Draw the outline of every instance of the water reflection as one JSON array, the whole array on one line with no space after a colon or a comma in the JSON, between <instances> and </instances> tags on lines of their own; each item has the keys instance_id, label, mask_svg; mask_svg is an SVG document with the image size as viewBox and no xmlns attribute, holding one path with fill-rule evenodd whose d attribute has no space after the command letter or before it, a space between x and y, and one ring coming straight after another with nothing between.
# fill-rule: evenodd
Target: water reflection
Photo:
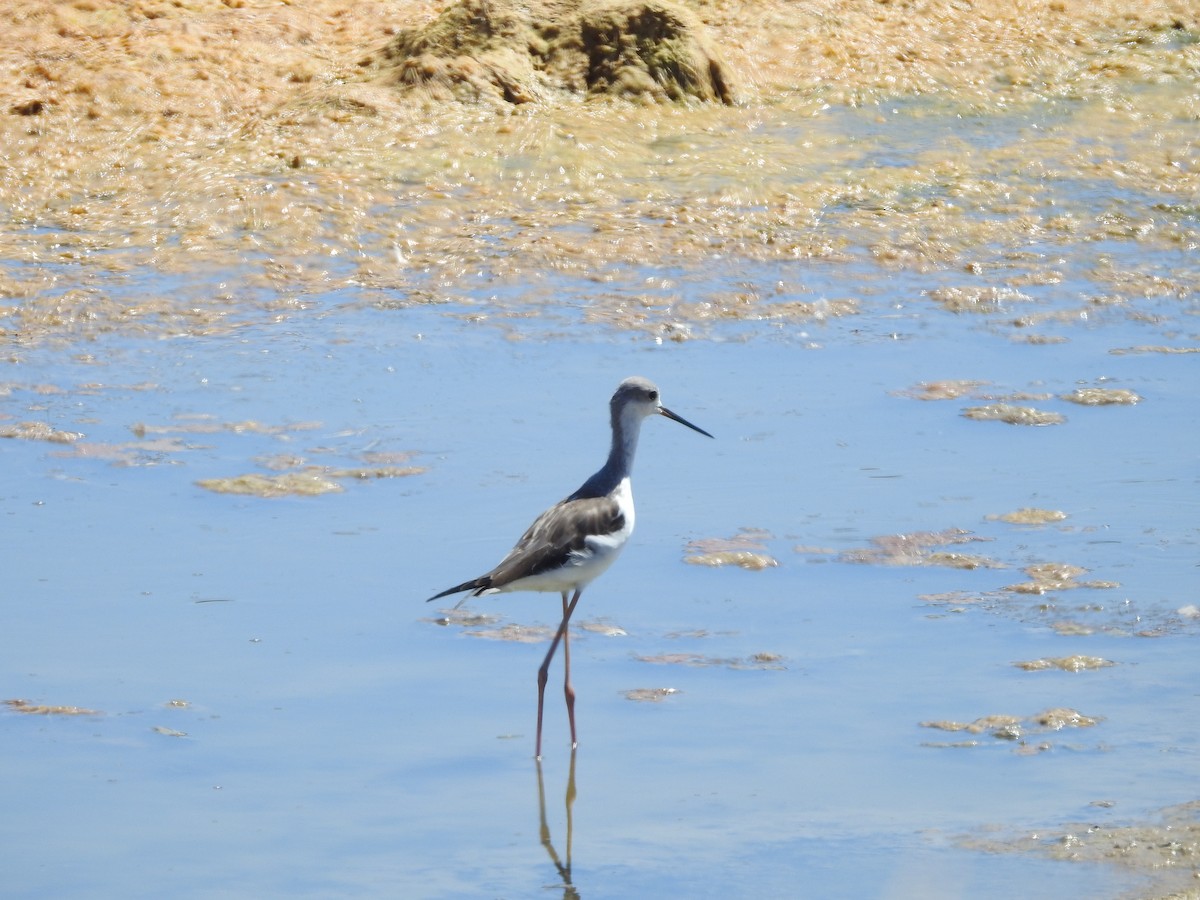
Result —
<instances>
[{"instance_id":1,"label":"water reflection","mask_svg":"<svg viewBox=\"0 0 1200 900\"><path fill-rule=\"evenodd\" d=\"M546 813L545 791L541 759L535 759L540 819L539 830L540 841L554 865L563 883L563 900L577 900L581 895L572 882L571 876L573 828L572 808L576 797L576 752L574 747L571 752L568 780L565 795L566 829L564 857L560 858L552 841Z\"/></svg>"}]
</instances>

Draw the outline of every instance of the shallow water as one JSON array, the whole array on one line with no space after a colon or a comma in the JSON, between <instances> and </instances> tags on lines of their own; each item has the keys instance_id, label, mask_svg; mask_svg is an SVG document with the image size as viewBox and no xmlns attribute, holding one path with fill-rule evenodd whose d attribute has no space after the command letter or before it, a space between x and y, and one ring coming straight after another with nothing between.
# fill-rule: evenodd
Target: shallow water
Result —
<instances>
[{"instance_id":1,"label":"shallow water","mask_svg":"<svg viewBox=\"0 0 1200 900\"><path fill-rule=\"evenodd\" d=\"M1162 351L1196 346L1196 248L1152 235L1065 229L976 247L988 288L1052 269L1057 276L951 311L933 292L980 283L959 265L900 265L878 246L888 228L869 225L871 196L898 202L878 167L909 166L949 123L919 106L827 128L831 155L865 191L830 207L838 253L789 261L736 251L639 269L614 265L596 280L542 271L527 295L519 275L428 275L452 283L456 303L388 308L350 288L307 296L279 322L261 315L275 297L262 280L240 295L235 271L157 276L61 272L111 296L230 294L221 328L205 335L87 332L20 347L0 380L0 427L33 420L84 436L75 442L0 441L0 509L5 517L6 625L0 632L0 697L95 711L81 716L0 709L9 814L0 818L9 896L486 896L797 895L828 897L1115 897L1164 889L1163 873L1049 858L1046 848L1073 823L1153 822L1159 809L1195 799L1198 594L1197 355ZM639 528L621 561L583 596L572 644L581 739L573 770L559 694L549 690L543 787L551 855L543 841L533 744L534 673L546 645L484 639L495 629L447 624L426 595L490 568L538 510L569 492L604 459L607 399L618 380L636 372L656 379L670 407L718 437L712 442L662 420L646 423L635 477ZM308 467L342 485L342 492L272 499L212 493L197 481ZM977 569L933 565L929 556L870 555L883 537L955 529L983 540L933 548L986 558ZM780 565L756 571L685 564L689 541L735 537L742 528ZM1144 204L1144 196L1051 178L1067 217ZM556 625L557 597L512 594L468 607L521 626ZM963 410L999 400L1063 414L1066 423L1039 428L967 419ZM1078 565L1087 572L1040 594L1013 592L1036 563ZM1135 390L1138 404L1085 407L1061 399L1082 385ZM1081 672L1020 670L1014 662L1076 655L1100 656L1116 665ZM1005 738L922 726L995 715L1022 720ZM1063 522L1025 527L989 518L1029 506L1066 512ZM365 481L329 472L383 461L426 471ZM915 400L922 382L978 381L957 399ZM1049 731L1032 719L1061 706L1098 721ZM854 298L858 314L825 316L821 302ZM693 140L697 169L722 148L717 140ZM674 688L661 702L631 702L627 690ZM1014 190L1035 194L1047 180L1021 178L1005 163ZM502 274L516 250L502 235L492 251ZM1009 221L992 193L974 217ZM741 291L742 312L707 313ZM800 316L778 312L797 299L818 305ZM767 143L787 143L782 114Z\"/></svg>"}]
</instances>

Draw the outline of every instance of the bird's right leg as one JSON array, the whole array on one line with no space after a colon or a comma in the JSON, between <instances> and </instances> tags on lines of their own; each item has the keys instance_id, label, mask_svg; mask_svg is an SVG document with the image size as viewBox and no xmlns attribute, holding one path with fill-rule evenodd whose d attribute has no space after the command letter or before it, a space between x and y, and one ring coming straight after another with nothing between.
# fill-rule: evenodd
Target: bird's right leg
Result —
<instances>
[{"instance_id":1,"label":"bird's right leg","mask_svg":"<svg viewBox=\"0 0 1200 900\"><path fill-rule=\"evenodd\" d=\"M535 756L537 760L541 758L541 745L544 701L544 693L548 677L548 670L554 654L567 629L570 617L579 599L582 590L577 590L572 601L567 602L568 592L563 592L564 615L561 623L552 641L549 649L538 671L538 699L537 728L535 748ZM572 704L569 704L569 715L571 722L572 738L574 744L574 725Z\"/></svg>"},{"instance_id":2,"label":"bird's right leg","mask_svg":"<svg viewBox=\"0 0 1200 900\"><path fill-rule=\"evenodd\" d=\"M575 699L575 692L571 682L570 667L569 630L567 623L574 608L574 602L568 607L566 594L563 593L563 627L562 631L564 660L564 694L568 715L571 738L571 744L573 751L577 746L577 740L574 711ZM577 602L581 589L576 591L575 600Z\"/></svg>"}]
</instances>

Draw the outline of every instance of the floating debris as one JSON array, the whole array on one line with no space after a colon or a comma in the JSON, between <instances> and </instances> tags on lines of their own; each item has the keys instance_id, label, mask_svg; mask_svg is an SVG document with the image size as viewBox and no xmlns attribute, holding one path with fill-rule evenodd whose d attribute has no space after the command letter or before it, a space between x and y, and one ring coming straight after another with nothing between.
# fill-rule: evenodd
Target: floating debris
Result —
<instances>
[{"instance_id":1,"label":"floating debris","mask_svg":"<svg viewBox=\"0 0 1200 900\"><path fill-rule=\"evenodd\" d=\"M259 456L254 460L257 465L272 471L284 471L301 468L306 462L305 458L295 454L287 453L279 453Z\"/></svg>"},{"instance_id":2,"label":"floating debris","mask_svg":"<svg viewBox=\"0 0 1200 900\"><path fill-rule=\"evenodd\" d=\"M1022 743L1013 749L1013 754L1021 756L1030 756L1042 753L1051 750L1054 746L1049 742L1043 741L1036 744Z\"/></svg>"},{"instance_id":3,"label":"floating debris","mask_svg":"<svg viewBox=\"0 0 1200 900\"><path fill-rule=\"evenodd\" d=\"M336 482L312 472L292 472L276 475L267 475L252 473L234 477L197 480L196 485L212 492L272 498L291 496L312 496L343 491L342 486Z\"/></svg>"},{"instance_id":4,"label":"floating debris","mask_svg":"<svg viewBox=\"0 0 1200 900\"><path fill-rule=\"evenodd\" d=\"M1023 343L1038 346L1051 345L1067 343L1070 339L1061 335L1051 335L1032 333L1026 333L1010 335L1010 340L1016 343Z\"/></svg>"},{"instance_id":5,"label":"floating debris","mask_svg":"<svg viewBox=\"0 0 1200 900\"><path fill-rule=\"evenodd\" d=\"M743 528L732 538L711 538L694 540L688 543L684 561L690 564L717 567L731 565L750 570L759 570L779 566L778 561L767 553L764 541L773 536L763 529Z\"/></svg>"},{"instance_id":6,"label":"floating debris","mask_svg":"<svg viewBox=\"0 0 1200 900\"><path fill-rule=\"evenodd\" d=\"M170 737L182 738L189 735L185 732L163 726L153 726L152 731L158 734Z\"/></svg>"},{"instance_id":7,"label":"floating debris","mask_svg":"<svg viewBox=\"0 0 1200 900\"><path fill-rule=\"evenodd\" d=\"M636 655L635 659L642 662L671 665L706 666L711 665L722 665L723 661L697 653L679 653L664 653L652 655Z\"/></svg>"},{"instance_id":8,"label":"floating debris","mask_svg":"<svg viewBox=\"0 0 1200 900\"><path fill-rule=\"evenodd\" d=\"M963 411L962 416L979 421L1000 421L1015 425L1038 426L1061 424L1067 421L1065 416L1058 413L1040 410L1035 408L1005 403L998 403L982 406L970 407Z\"/></svg>"},{"instance_id":9,"label":"floating debris","mask_svg":"<svg viewBox=\"0 0 1200 900\"><path fill-rule=\"evenodd\" d=\"M405 466L382 465L353 468L332 468L320 470L327 476L333 478L348 478L360 480L407 477L425 473L428 468L419 466Z\"/></svg>"},{"instance_id":10,"label":"floating debris","mask_svg":"<svg viewBox=\"0 0 1200 900\"><path fill-rule=\"evenodd\" d=\"M920 723L920 727L930 728L953 732L964 731L974 734L978 734L995 730L1011 728L1021 723L1021 717L997 714L981 717L968 724L950 720L930 721L924 721Z\"/></svg>"},{"instance_id":11,"label":"floating debris","mask_svg":"<svg viewBox=\"0 0 1200 900\"><path fill-rule=\"evenodd\" d=\"M992 539L977 536L968 530L951 528L938 532L926 531L871 537L871 547L846 550L839 554L839 559L844 562L852 563L907 566L926 565L936 565L967 569L982 568L1004 568L1003 564L987 557L934 550L939 547L987 541Z\"/></svg>"},{"instance_id":12,"label":"floating debris","mask_svg":"<svg viewBox=\"0 0 1200 900\"><path fill-rule=\"evenodd\" d=\"M782 655L770 652L761 652L753 654L750 658L752 662L761 667L768 668L784 668L781 664L783 659Z\"/></svg>"},{"instance_id":13,"label":"floating debris","mask_svg":"<svg viewBox=\"0 0 1200 900\"><path fill-rule=\"evenodd\" d=\"M1140 345L1132 347L1111 349L1109 354L1120 355L1153 353L1166 354L1181 354L1200 353L1200 347L1173 347L1161 345Z\"/></svg>"},{"instance_id":14,"label":"floating debris","mask_svg":"<svg viewBox=\"0 0 1200 900\"><path fill-rule=\"evenodd\" d=\"M1013 665L1026 671L1039 671L1051 669L1058 669L1069 672L1076 672L1114 666L1114 662L1099 657L1080 655L1071 655L1073 656L1044 658L1035 660L1014 662Z\"/></svg>"},{"instance_id":15,"label":"floating debris","mask_svg":"<svg viewBox=\"0 0 1200 900\"><path fill-rule=\"evenodd\" d=\"M32 715L53 715L76 716L101 715L99 711L87 708L72 706L50 705L32 704L28 701L23 699L9 699L2 702L12 711Z\"/></svg>"},{"instance_id":16,"label":"floating debris","mask_svg":"<svg viewBox=\"0 0 1200 900\"><path fill-rule=\"evenodd\" d=\"M1068 518L1067 514L1060 511L1036 508L1022 508L1012 512L987 516L988 520L1005 522L1010 524L1029 525L1042 525L1062 521Z\"/></svg>"},{"instance_id":17,"label":"floating debris","mask_svg":"<svg viewBox=\"0 0 1200 900\"><path fill-rule=\"evenodd\" d=\"M670 639L702 639L716 637L727 637L738 633L734 631L711 632L703 628L697 628L688 630L667 632L664 637Z\"/></svg>"},{"instance_id":18,"label":"floating debris","mask_svg":"<svg viewBox=\"0 0 1200 900\"><path fill-rule=\"evenodd\" d=\"M169 455L196 448L185 444L180 438L165 437L142 441L122 443L75 442L68 449L54 452L56 456L108 461L117 466L149 466L159 464Z\"/></svg>"},{"instance_id":19,"label":"floating debris","mask_svg":"<svg viewBox=\"0 0 1200 900\"><path fill-rule=\"evenodd\" d=\"M597 634L607 637L618 637L627 636L627 632L618 626L602 621L587 621L576 624L575 627L580 631Z\"/></svg>"},{"instance_id":20,"label":"floating debris","mask_svg":"<svg viewBox=\"0 0 1200 900\"><path fill-rule=\"evenodd\" d=\"M252 473L231 478L206 479L196 482L199 486L215 492L247 495L273 498L285 496L310 496L343 491L342 486L334 479L372 480L376 479L408 477L426 472L426 467L382 465L350 468L310 466L296 471L288 471L275 475Z\"/></svg>"},{"instance_id":21,"label":"floating debris","mask_svg":"<svg viewBox=\"0 0 1200 900\"><path fill-rule=\"evenodd\" d=\"M510 623L498 627L480 628L463 632L467 636L518 643L540 643L552 639L558 629L554 627L536 625L532 626Z\"/></svg>"},{"instance_id":22,"label":"floating debris","mask_svg":"<svg viewBox=\"0 0 1200 900\"><path fill-rule=\"evenodd\" d=\"M314 430L322 427L320 422L302 422L283 425L271 425L253 420L222 422L207 414L198 414L176 424L164 425L157 425L140 422L130 426L130 430L135 436L142 438L149 434L171 434L175 433L198 434L209 434L224 433L281 436L297 432Z\"/></svg>"},{"instance_id":23,"label":"floating debris","mask_svg":"<svg viewBox=\"0 0 1200 900\"><path fill-rule=\"evenodd\" d=\"M928 297L942 306L945 310L956 313L994 313L1002 311L1006 305L1014 302L1027 303L1033 301L1030 296L1012 288L988 286L980 287L951 287L934 289L926 292Z\"/></svg>"},{"instance_id":24,"label":"floating debris","mask_svg":"<svg viewBox=\"0 0 1200 900\"><path fill-rule=\"evenodd\" d=\"M1064 563L1047 562L1034 564L1026 567L1023 571L1034 580L1040 583L1056 586L1072 583L1081 575L1086 574L1088 570L1082 567Z\"/></svg>"},{"instance_id":25,"label":"floating debris","mask_svg":"<svg viewBox=\"0 0 1200 900\"><path fill-rule=\"evenodd\" d=\"M1082 575L1086 574L1088 570L1077 566L1063 563L1041 563L1027 566L1023 571L1033 580L1007 586L1003 590L1014 593L1040 595L1048 592L1080 588L1099 589L1112 589L1120 586L1118 582L1095 580L1082 582L1077 580Z\"/></svg>"},{"instance_id":26,"label":"floating debris","mask_svg":"<svg viewBox=\"0 0 1200 900\"><path fill-rule=\"evenodd\" d=\"M480 613L465 609L454 608L446 611L442 616L425 620L441 626L453 625L463 627L484 627L497 624L502 620L501 616L485 613Z\"/></svg>"},{"instance_id":27,"label":"floating debris","mask_svg":"<svg viewBox=\"0 0 1200 900\"><path fill-rule=\"evenodd\" d=\"M362 461L371 465L382 466L393 466L407 462L417 455L417 451L365 451L360 456Z\"/></svg>"},{"instance_id":28,"label":"floating debris","mask_svg":"<svg viewBox=\"0 0 1200 900\"><path fill-rule=\"evenodd\" d=\"M980 568L1004 568L1003 564L989 558L977 555L940 551L931 553L923 560L926 565L940 566L959 569L972 570Z\"/></svg>"},{"instance_id":29,"label":"floating debris","mask_svg":"<svg viewBox=\"0 0 1200 900\"><path fill-rule=\"evenodd\" d=\"M1112 388L1087 387L1078 389L1068 394L1064 394L1061 399L1081 405L1090 406L1113 405L1134 405L1141 401L1142 397L1132 390Z\"/></svg>"},{"instance_id":30,"label":"floating debris","mask_svg":"<svg viewBox=\"0 0 1200 900\"><path fill-rule=\"evenodd\" d=\"M1097 725L1103 718L1087 716L1073 709L1062 707L1053 707L1027 717L1021 717L1003 714L987 715L966 723L950 720L924 721L919 723L920 727L952 732L966 732L970 734L988 734L997 740L1012 741L1023 741L1026 735L1060 730L1064 728L1085 728ZM1023 743L1017 752L1024 755L1050 749L1048 744L1031 747ZM978 746L978 741L955 745L929 743L924 746Z\"/></svg>"},{"instance_id":31,"label":"floating debris","mask_svg":"<svg viewBox=\"0 0 1200 900\"><path fill-rule=\"evenodd\" d=\"M901 396L924 401L934 401L958 399L966 395L974 393L978 388L986 386L990 382L970 380L942 380L929 382L921 382L914 386L896 393Z\"/></svg>"},{"instance_id":32,"label":"floating debris","mask_svg":"<svg viewBox=\"0 0 1200 900\"><path fill-rule=\"evenodd\" d=\"M978 604L984 602L987 598L982 595L970 593L963 591L949 591L929 594L920 594L916 597L923 602L938 604L951 607L950 612L963 612L968 604Z\"/></svg>"},{"instance_id":33,"label":"floating debris","mask_svg":"<svg viewBox=\"0 0 1200 900\"><path fill-rule=\"evenodd\" d=\"M454 608L445 611L442 615L422 620L441 626L455 626L466 629L463 634L467 636L519 643L537 643L550 640L557 631L557 626L535 625L524 625L516 623L501 624L504 617L494 614L480 613L465 609ZM600 620L572 623L572 633L589 633L612 637L626 636L625 630L613 624Z\"/></svg>"},{"instance_id":34,"label":"floating debris","mask_svg":"<svg viewBox=\"0 0 1200 900\"><path fill-rule=\"evenodd\" d=\"M670 696L680 693L679 689L668 687L663 688L642 688L627 690L622 692L626 699L637 702L660 702Z\"/></svg>"},{"instance_id":35,"label":"floating debris","mask_svg":"<svg viewBox=\"0 0 1200 900\"><path fill-rule=\"evenodd\" d=\"M701 565L715 567L730 565L749 570L759 570L779 566L778 561L769 555L749 550L734 550L730 549L696 554L685 557L685 562L695 565Z\"/></svg>"},{"instance_id":36,"label":"floating debris","mask_svg":"<svg viewBox=\"0 0 1200 900\"><path fill-rule=\"evenodd\" d=\"M783 670L787 667L782 664L784 657L779 654L768 652L761 652L745 658L720 658L697 653L667 653L652 655L638 655L634 657L637 661L657 664L676 665L684 665L692 667L722 667L739 670Z\"/></svg>"},{"instance_id":37,"label":"floating debris","mask_svg":"<svg viewBox=\"0 0 1200 900\"><path fill-rule=\"evenodd\" d=\"M10 425L0 426L0 438L43 441L66 444L73 443L83 438L85 434L56 429L47 423L39 421L28 421Z\"/></svg>"},{"instance_id":38,"label":"floating debris","mask_svg":"<svg viewBox=\"0 0 1200 900\"><path fill-rule=\"evenodd\" d=\"M813 545L794 545L793 552L803 555L832 556L838 552L833 548Z\"/></svg>"},{"instance_id":39,"label":"floating debris","mask_svg":"<svg viewBox=\"0 0 1200 900\"><path fill-rule=\"evenodd\" d=\"M1156 823L1114 825L1098 823L1094 818L1053 828L1038 828L1032 833L1028 830L998 835L993 827L959 839L960 845L969 850L990 853L1006 852L1026 856L1032 851L1052 859L1088 863L1116 863L1133 870L1161 873L1178 872L1178 880L1161 882L1152 892L1152 896L1182 900L1195 897L1195 889L1185 886L1185 879L1194 881L1195 860L1200 857L1200 800L1161 809ZM1110 800L1094 800L1087 805L1101 809L1111 809L1115 804Z\"/></svg>"},{"instance_id":40,"label":"floating debris","mask_svg":"<svg viewBox=\"0 0 1200 900\"><path fill-rule=\"evenodd\" d=\"M1159 824L1101 825L1090 821L1045 834L1033 847L1051 858L1075 861L1115 862L1131 868L1148 870L1181 869L1181 874L1195 870L1197 860L1200 856L1200 800L1162 809ZM1026 837L1007 848L1024 854L1030 850L1030 841ZM1168 895L1179 900L1196 897L1194 887Z\"/></svg>"},{"instance_id":41,"label":"floating debris","mask_svg":"<svg viewBox=\"0 0 1200 900\"><path fill-rule=\"evenodd\" d=\"M1067 620L1052 622L1051 627L1059 636L1074 637L1081 637L1088 636L1095 633L1096 629L1078 622Z\"/></svg>"},{"instance_id":42,"label":"floating debris","mask_svg":"<svg viewBox=\"0 0 1200 900\"><path fill-rule=\"evenodd\" d=\"M1092 727L1098 724L1103 718L1087 716L1073 709L1067 708L1050 708L1033 717L1033 721L1045 728L1053 730L1060 730L1067 727Z\"/></svg>"}]
</instances>

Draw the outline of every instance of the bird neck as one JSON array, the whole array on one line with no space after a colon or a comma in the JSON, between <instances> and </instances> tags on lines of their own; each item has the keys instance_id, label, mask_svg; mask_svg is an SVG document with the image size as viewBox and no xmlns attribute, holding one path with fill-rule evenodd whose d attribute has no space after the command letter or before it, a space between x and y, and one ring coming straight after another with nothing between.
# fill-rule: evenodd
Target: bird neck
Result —
<instances>
[{"instance_id":1,"label":"bird neck","mask_svg":"<svg viewBox=\"0 0 1200 900\"><path fill-rule=\"evenodd\" d=\"M603 497L615 490L623 480L629 478L637 445L642 419L640 415L627 413L622 417L614 410L612 421L612 444L608 458L604 466L594 474L570 496L568 500L590 497Z\"/></svg>"},{"instance_id":2,"label":"bird neck","mask_svg":"<svg viewBox=\"0 0 1200 900\"><path fill-rule=\"evenodd\" d=\"M627 408L624 415L614 409L612 417L612 442L610 451L604 470L614 484L624 478L630 475L639 437L642 417L631 412Z\"/></svg>"}]
</instances>

